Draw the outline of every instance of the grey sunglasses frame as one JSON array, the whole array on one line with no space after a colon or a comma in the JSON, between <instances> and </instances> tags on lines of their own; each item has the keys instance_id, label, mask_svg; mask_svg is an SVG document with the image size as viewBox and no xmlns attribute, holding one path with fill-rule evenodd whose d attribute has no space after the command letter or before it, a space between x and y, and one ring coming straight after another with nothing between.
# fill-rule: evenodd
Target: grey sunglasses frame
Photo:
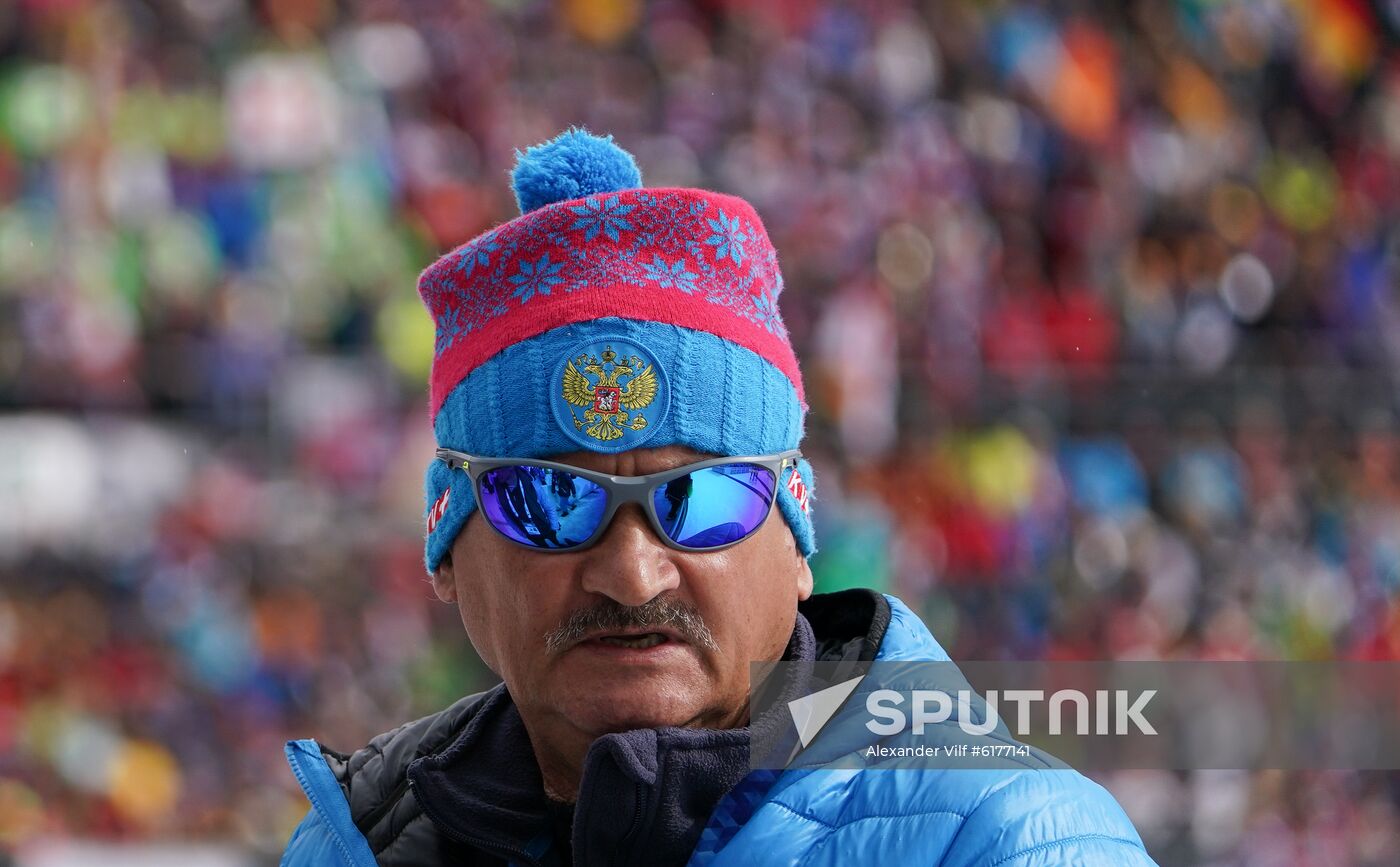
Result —
<instances>
[{"instance_id":1,"label":"grey sunglasses frame","mask_svg":"<svg viewBox=\"0 0 1400 867\"><path fill-rule=\"evenodd\" d=\"M483 514L483 519L497 533L511 543L534 552L563 554L581 551L593 546L605 533L620 506L629 502L639 503L657 537L668 547L685 552L700 553L722 550L745 541L768 519L779 496L783 471L798 464L802 452L795 449L772 455L719 457L684 465L656 473L638 476L618 476L587 470L570 464L541 460L481 457L445 448L437 448L436 458L444 461L450 470L463 469L471 480L477 509L481 509L480 477L490 470L508 466L530 466L563 471L598 484L606 493L609 501L594 533L578 545L556 548L543 548L517 541L499 529ZM675 542L666 534L656 513L652 493L661 484L703 469L729 464L754 464L769 470L774 476L774 493L762 520L748 534L723 545L699 548L685 546Z\"/></svg>"}]
</instances>

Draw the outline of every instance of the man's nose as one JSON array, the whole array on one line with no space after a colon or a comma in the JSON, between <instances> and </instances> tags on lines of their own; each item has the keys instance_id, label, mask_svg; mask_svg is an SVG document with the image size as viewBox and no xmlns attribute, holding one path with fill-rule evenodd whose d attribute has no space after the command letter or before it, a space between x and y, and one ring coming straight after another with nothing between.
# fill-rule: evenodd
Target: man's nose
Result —
<instances>
[{"instance_id":1,"label":"man's nose","mask_svg":"<svg viewBox=\"0 0 1400 867\"><path fill-rule=\"evenodd\" d=\"M605 595L622 605L633 606L644 604L662 593L679 587L679 573L670 556L671 550L661 542L637 505L628 503L618 510L602 539L588 551L581 572L582 586L586 591Z\"/></svg>"}]
</instances>

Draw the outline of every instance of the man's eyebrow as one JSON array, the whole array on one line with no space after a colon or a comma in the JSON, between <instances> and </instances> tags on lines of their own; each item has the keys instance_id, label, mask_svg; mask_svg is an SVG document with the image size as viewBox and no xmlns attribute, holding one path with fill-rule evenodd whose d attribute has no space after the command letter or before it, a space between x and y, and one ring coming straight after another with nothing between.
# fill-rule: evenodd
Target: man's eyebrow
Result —
<instances>
[{"instance_id":1,"label":"man's eyebrow","mask_svg":"<svg viewBox=\"0 0 1400 867\"><path fill-rule=\"evenodd\" d=\"M668 461L665 467L656 470L653 472L662 472L682 466L729 456L709 453L696 452L696 453L683 457L672 462Z\"/></svg>"},{"instance_id":2,"label":"man's eyebrow","mask_svg":"<svg viewBox=\"0 0 1400 867\"><path fill-rule=\"evenodd\" d=\"M644 468L638 466L628 473L608 472L609 475L618 475L636 477L654 475L671 471L677 468L707 460L709 457L688 457L684 458L663 460L660 464L648 466Z\"/></svg>"},{"instance_id":3,"label":"man's eyebrow","mask_svg":"<svg viewBox=\"0 0 1400 867\"><path fill-rule=\"evenodd\" d=\"M664 465L646 474L651 474L668 471L675 468L712 459L721 456L712 454L700 453L693 455L684 456L671 460L663 460Z\"/></svg>"}]
</instances>

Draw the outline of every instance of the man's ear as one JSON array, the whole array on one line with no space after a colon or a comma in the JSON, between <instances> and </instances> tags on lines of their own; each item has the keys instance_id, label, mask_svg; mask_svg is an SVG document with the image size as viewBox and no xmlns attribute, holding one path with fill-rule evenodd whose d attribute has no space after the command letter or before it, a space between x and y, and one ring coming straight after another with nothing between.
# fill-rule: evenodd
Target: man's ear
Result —
<instances>
[{"instance_id":1,"label":"man's ear","mask_svg":"<svg viewBox=\"0 0 1400 867\"><path fill-rule=\"evenodd\" d=\"M451 553L447 552L443 556L439 564L432 574L432 582L436 595L442 602L455 604L457 600L457 591L453 569Z\"/></svg>"},{"instance_id":2,"label":"man's ear","mask_svg":"<svg viewBox=\"0 0 1400 867\"><path fill-rule=\"evenodd\" d=\"M797 554L799 561L797 581L798 601L807 600L813 593L814 587L814 577L807 559L799 550Z\"/></svg>"},{"instance_id":3,"label":"man's ear","mask_svg":"<svg viewBox=\"0 0 1400 867\"><path fill-rule=\"evenodd\" d=\"M796 586L798 602L808 599L813 593L814 587L814 577L808 559L803 553L789 527L784 535L784 544L786 551L786 555L795 558L795 567L797 571Z\"/></svg>"}]
</instances>

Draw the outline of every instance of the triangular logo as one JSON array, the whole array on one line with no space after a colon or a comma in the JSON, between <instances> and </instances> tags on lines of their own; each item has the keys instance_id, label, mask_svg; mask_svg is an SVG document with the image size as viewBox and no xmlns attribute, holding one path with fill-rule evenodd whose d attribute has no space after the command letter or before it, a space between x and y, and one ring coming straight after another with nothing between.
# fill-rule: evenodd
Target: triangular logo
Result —
<instances>
[{"instance_id":1,"label":"triangular logo","mask_svg":"<svg viewBox=\"0 0 1400 867\"><path fill-rule=\"evenodd\" d=\"M789 708L803 748L807 747L865 677L862 675L788 703Z\"/></svg>"}]
</instances>

